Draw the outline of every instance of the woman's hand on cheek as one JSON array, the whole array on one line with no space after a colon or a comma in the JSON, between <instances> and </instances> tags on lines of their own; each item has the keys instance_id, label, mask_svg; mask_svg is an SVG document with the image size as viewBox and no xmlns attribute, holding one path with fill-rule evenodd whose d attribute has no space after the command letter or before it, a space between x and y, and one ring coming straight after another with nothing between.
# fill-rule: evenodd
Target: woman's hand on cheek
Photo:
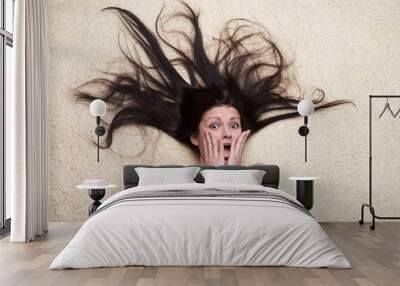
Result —
<instances>
[{"instance_id":1,"label":"woman's hand on cheek","mask_svg":"<svg viewBox=\"0 0 400 286\"><path fill-rule=\"evenodd\" d=\"M240 136L235 140L232 143L230 150L229 157L227 163L227 165L241 165L243 150L244 150L244 146L247 140L250 133L250 129L246 131L242 132Z\"/></svg>"},{"instance_id":2,"label":"woman's hand on cheek","mask_svg":"<svg viewBox=\"0 0 400 286\"><path fill-rule=\"evenodd\" d=\"M201 133L199 137L200 138L200 142L199 147L201 155L200 158L201 165L208 165L209 157L209 153L211 150L209 152L208 148L208 143L207 137L206 139L207 134L205 130L200 130L200 134Z\"/></svg>"},{"instance_id":3,"label":"woman's hand on cheek","mask_svg":"<svg viewBox=\"0 0 400 286\"><path fill-rule=\"evenodd\" d=\"M202 139L199 145L201 155L200 159L201 165L214 165L212 166L224 165L223 149L223 145L222 141L218 138L214 137L208 129L203 129L200 137Z\"/></svg>"}]
</instances>

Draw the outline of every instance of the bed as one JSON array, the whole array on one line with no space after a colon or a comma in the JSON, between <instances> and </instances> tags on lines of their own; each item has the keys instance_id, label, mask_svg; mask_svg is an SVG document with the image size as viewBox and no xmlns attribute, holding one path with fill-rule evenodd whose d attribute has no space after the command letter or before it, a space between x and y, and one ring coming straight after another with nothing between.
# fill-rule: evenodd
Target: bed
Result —
<instances>
[{"instance_id":1,"label":"bed","mask_svg":"<svg viewBox=\"0 0 400 286\"><path fill-rule=\"evenodd\" d=\"M134 265L155 266L276 266L350 268L350 263L308 211L294 198L279 189L279 167L274 165L238 166L222 166L217 169L256 169L266 171L260 185L205 183L200 172L195 178L195 183L175 184L163 184L147 186L138 186L139 178L135 170L139 165L124 166L124 190L110 197L102 203L96 212L85 222L72 240L52 262L50 269L113 267ZM174 169L181 166L162 166ZM216 167L200 167L204 169L212 169Z\"/></svg>"}]
</instances>

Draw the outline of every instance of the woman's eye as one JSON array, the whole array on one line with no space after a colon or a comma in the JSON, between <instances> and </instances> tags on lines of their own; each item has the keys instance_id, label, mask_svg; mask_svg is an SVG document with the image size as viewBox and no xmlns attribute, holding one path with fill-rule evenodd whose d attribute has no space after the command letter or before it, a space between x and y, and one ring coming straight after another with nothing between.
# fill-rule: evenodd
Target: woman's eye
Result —
<instances>
[{"instance_id":1,"label":"woman's eye","mask_svg":"<svg viewBox=\"0 0 400 286\"><path fill-rule=\"evenodd\" d=\"M232 123L231 127L235 129L240 127L241 126L237 123Z\"/></svg>"},{"instance_id":2,"label":"woman's eye","mask_svg":"<svg viewBox=\"0 0 400 286\"><path fill-rule=\"evenodd\" d=\"M218 128L218 124L214 123L213 123L209 125L209 128L213 129L217 129Z\"/></svg>"}]
</instances>

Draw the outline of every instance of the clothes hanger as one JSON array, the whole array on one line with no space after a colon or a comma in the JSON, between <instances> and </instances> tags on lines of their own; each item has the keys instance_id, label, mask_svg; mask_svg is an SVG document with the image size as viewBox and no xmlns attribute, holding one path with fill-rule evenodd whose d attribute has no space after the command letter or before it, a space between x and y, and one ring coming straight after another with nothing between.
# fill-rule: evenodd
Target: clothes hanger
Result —
<instances>
[{"instance_id":1,"label":"clothes hanger","mask_svg":"<svg viewBox=\"0 0 400 286\"><path fill-rule=\"evenodd\" d=\"M395 115L391 108L389 103L389 99L387 97L386 100L387 100L386 102L383 110L379 116L380 119L386 111L387 110L389 110L390 114L391 112L392 117L395 117ZM397 115L400 110L395 114Z\"/></svg>"}]
</instances>

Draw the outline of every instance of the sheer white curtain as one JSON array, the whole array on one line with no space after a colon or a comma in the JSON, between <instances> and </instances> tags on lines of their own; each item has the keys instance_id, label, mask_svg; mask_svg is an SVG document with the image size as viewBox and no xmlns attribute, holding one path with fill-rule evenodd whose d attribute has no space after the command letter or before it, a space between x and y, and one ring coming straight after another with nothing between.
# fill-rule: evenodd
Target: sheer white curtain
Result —
<instances>
[{"instance_id":1,"label":"sheer white curtain","mask_svg":"<svg viewBox=\"0 0 400 286\"><path fill-rule=\"evenodd\" d=\"M48 182L47 151L47 74L48 59L46 29L46 13L45 0L21 0L15 2L14 43L14 55L15 63L13 77L13 91L10 97L6 99L8 108L6 112L6 151L6 166L8 170L6 174L6 181L10 180L8 185L11 189L11 231L10 242L26 242L31 240L47 231L47 206L48 202L47 195Z\"/></svg>"}]
</instances>

